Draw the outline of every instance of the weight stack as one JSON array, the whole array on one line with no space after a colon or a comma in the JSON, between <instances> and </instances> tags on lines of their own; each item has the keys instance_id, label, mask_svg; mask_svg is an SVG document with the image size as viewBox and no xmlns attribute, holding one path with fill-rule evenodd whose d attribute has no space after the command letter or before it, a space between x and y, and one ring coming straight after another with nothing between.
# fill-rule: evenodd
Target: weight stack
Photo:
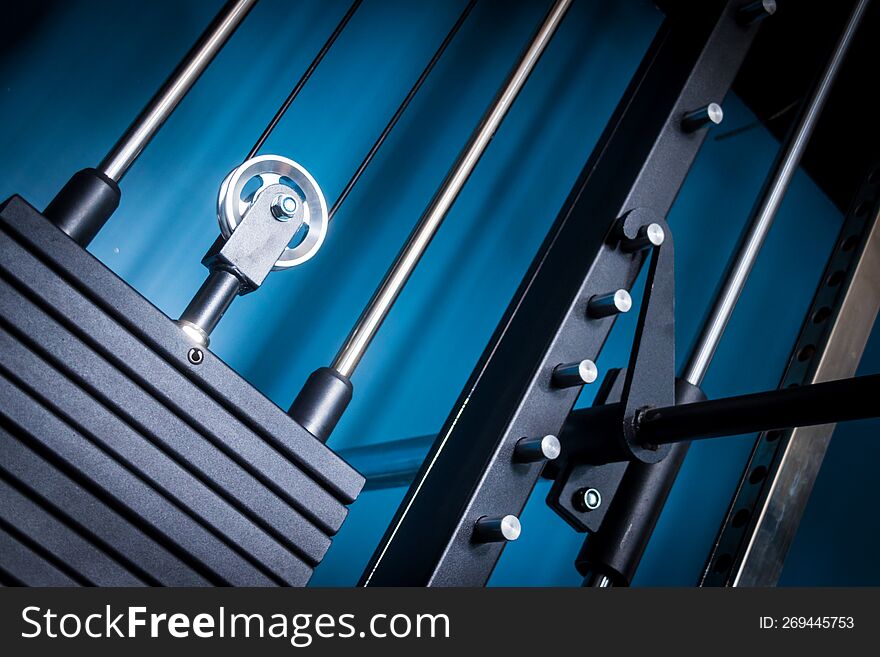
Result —
<instances>
[{"instance_id":1,"label":"weight stack","mask_svg":"<svg viewBox=\"0 0 880 657\"><path fill-rule=\"evenodd\" d=\"M4 585L86 585L109 586L168 585L300 586L307 583L364 484L363 477L209 351L197 351L177 325L17 195L0 205L0 581Z\"/></svg>"}]
</instances>

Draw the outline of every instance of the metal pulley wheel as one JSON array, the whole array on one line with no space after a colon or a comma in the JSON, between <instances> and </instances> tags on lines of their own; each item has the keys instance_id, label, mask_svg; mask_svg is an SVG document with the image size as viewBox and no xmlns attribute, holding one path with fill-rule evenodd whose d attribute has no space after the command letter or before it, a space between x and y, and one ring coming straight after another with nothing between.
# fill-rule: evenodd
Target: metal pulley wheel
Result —
<instances>
[{"instance_id":1,"label":"metal pulley wheel","mask_svg":"<svg viewBox=\"0 0 880 657\"><path fill-rule=\"evenodd\" d=\"M270 185L282 185L288 188L291 195L297 198L303 209L303 222L306 232L297 245L286 248L273 267L273 271L289 268L305 262L315 255L324 241L329 220L326 202L322 192L314 178L299 164L287 158L276 155L262 155L247 160L229 173L222 183L219 191L217 210L219 225L224 239L228 239L260 194ZM254 179L259 179L259 187L251 194L241 197L247 185Z\"/></svg>"}]
</instances>

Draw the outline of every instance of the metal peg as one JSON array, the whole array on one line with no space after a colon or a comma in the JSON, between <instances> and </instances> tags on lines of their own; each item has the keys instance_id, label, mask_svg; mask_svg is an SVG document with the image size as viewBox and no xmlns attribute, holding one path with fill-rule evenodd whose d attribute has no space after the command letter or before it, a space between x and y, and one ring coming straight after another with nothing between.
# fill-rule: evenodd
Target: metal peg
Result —
<instances>
[{"instance_id":1,"label":"metal peg","mask_svg":"<svg viewBox=\"0 0 880 657\"><path fill-rule=\"evenodd\" d=\"M594 295L588 302L588 316L595 319L607 317L622 313L628 312L632 306L632 300L630 295L625 289L620 289L614 292L600 295Z\"/></svg>"},{"instance_id":2,"label":"metal peg","mask_svg":"<svg viewBox=\"0 0 880 657\"><path fill-rule=\"evenodd\" d=\"M712 102L705 106L686 113L682 118L681 123L682 129L686 132L694 132L704 127L714 125L720 124L723 119L723 110L719 104Z\"/></svg>"},{"instance_id":3,"label":"metal peg","mask_svg":"<svg viewBox=\"0 0 880 657\"><path fill-rule=\"evenodd\" d=\"M561 445L557 437L553 435L547 435L539 438L522 438L516 443L514 451L514 458L517 462L526 463L531 463L548 460L554 460L561 454Z\"/></svg>"},{"instance_id":4,"label":"metal peg","mask_svg":"<svg viewBox=\"0 0 880 657\"><path fill-rule=\"evenodd\" d=\"M558 365L553 369L552 381L555 387L564 388L592 383L598 378L598 370L593 361L587 359L576 362Z\"/></svg>"},{"instance_id":5,"label":"metal peg","mask_svg":"<svg viewBox=\"0 0 880 657\"><path fill-rule=\"evenodd\" d=\"M760 21L774 14L777 8L776 0L758 0L749 3L740 8L737 13L737 22L744 26L748 26Z\"/></svg>"},{"instance_id":6,"label":"metal peg","mask_svg":"<svg viewBox=\"0 0 880 657\"><path fill-rule=\"evenodd\" d=\"M641 227L636 238L632 239L625 239L621 241L621 249L626 252L636 252L656 247L662 245L665 239L665 233L661 225L656 223L652 223Z\"/></svg>"},{"instance_id":7,"label":"metal peg","mask_svg":"<svg viewBox=\"0 0 880 657\"><path fill-rule=\"evenodd\" d=\"M484 516L478 519L474 526L474 540L484 543L514 541L518 538L521 532L521 525L519 519L514 515L506 515L501 517L494 517Z\"/></svg>"}]
</instances>

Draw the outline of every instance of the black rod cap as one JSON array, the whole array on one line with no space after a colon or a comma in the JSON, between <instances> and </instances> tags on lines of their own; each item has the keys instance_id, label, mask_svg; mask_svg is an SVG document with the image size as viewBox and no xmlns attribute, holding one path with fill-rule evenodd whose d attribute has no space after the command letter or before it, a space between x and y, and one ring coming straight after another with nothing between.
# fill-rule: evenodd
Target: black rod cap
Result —
<instances>
[{"instance_id":1,"label":"black rod cap","mask_svg":"<svg viewBox=\"0 0 880 657\"><path fill-rule=\"evenodd\" d=\"M80 245L86 248L120 204L121 192L116 182L96 169L89 168L76 172L49 204L43 214L53 223Z\"/></svg>"}]
</instances>

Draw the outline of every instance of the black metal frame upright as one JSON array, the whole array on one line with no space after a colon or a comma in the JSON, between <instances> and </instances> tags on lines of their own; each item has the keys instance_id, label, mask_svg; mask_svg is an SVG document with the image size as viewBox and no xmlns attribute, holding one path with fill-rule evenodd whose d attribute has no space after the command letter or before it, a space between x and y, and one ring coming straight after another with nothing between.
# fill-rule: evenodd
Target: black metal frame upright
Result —
<instances>
[{"instance_id":1,"label":"black metal frame upright","mask_svg":"<svg viewBox=\"0 0 880 657\"><path fill-rule=\"evenodd\" d=\"M479 519L520 513L541 473L541 464L518 463L513 459L514 446L521 438L559 433L578 395L579 387L556 389L550 380L557 364L597 358L615 318L589 319L586 307L591 296L631 287L646 257L643 252L632 253L618 247L613 229L626 214L636 210L661 220L667 214L702 143L705 131L690 131L682 126L683 115L724 98L747 52L757 27L741 23L740 2L705 2L679 7L666 18L452 411L362 577L362 585L482 585L488 580L505 543L475 541L474 526Z\"/></svg>"}]
</instances>

